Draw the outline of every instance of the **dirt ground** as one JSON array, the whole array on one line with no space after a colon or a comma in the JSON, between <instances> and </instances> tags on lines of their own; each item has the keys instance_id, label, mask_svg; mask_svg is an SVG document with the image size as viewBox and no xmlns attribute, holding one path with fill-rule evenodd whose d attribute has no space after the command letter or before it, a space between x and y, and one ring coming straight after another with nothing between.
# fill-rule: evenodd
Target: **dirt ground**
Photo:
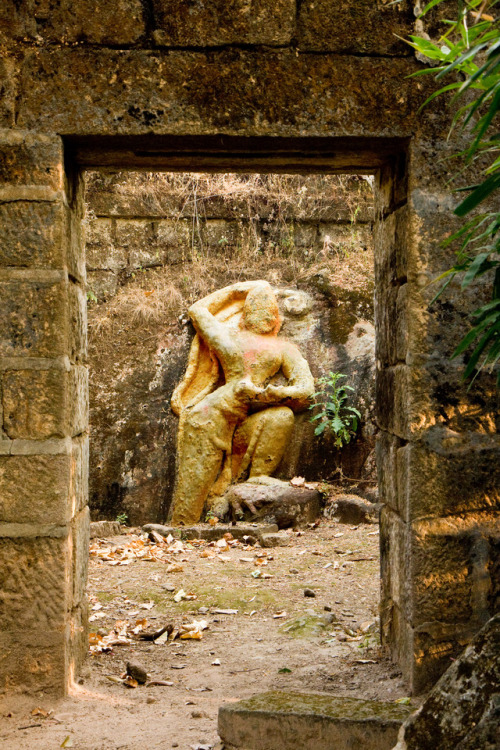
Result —
<instances>
[{"instance_id":1,"label":"dirt ground","mask_svg":"<svg viewBox=\"0 0 500 750\"><path fill-rule=\"evenodd\" d=\"M331 693L336 695L393 701L407 696L399 670L382 655L379 643L377 617L379 594L378 526L374 525L346 526L324 519L318 527L299 532L288 531L289 546L266 549L233 541L215 543L206 541L151 543L138 529L112 539L92 541L88 590L91 606L91 649L81 675L69 698L55 702L42 695L32 699L12 699L0 703L0 744L3 750L50 750L66 746L81 750L110 750L172 748L203 750L218 746L217 713L219 706L271 689ZM177 639L157 642L139 639L170 624L181 633L183 625L206 620L201 639ZM128 688L121 680L128 661L139 662L149 674L147 684ZM176 602L180 589L190 598ZM215 610L238 610L232 614L221 614ZM305 596L304 589L310 589L315 595Z\"/></svg>"}]
</instances>

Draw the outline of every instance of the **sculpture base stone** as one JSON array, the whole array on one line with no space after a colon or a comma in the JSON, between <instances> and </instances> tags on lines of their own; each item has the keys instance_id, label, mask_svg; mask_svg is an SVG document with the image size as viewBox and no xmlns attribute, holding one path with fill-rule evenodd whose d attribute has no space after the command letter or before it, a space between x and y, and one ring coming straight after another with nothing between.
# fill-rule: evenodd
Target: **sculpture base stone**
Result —
<instances>
[{"instance_id":1,"label":"sculpture base stone","mask_svg":"<svg viewBox=\"0 0 500 750\"><path fill-rule=\"evenodd\" d=\"M385 702L336 697L328 695L274 691L232 704L223 706L219 709L218 722L218 731L225 748L234 750L297 750L299 737L301 750L348 750L357 747L367 750L389 750L394 747L400 727L411 712L407 707Z\"/></svg>"},{"instance_id":2,"label":"sculpture base stone","mask_svg":"<svg viewBox=\"0 0 500 750\"><path fill-rule=\"evenodd\" d=\"M226 493L225 498L230 504L234 501L243 509L243 519L249 521L257 521L277 524L279 529L294 528L303 528L317 519L321 511L321 494L317 490L298 487L283 483L267 485L247 483L232 485ZM248 502L254 506L256 513L252 512L248 507Z\"/></svg>"}]
</instances>

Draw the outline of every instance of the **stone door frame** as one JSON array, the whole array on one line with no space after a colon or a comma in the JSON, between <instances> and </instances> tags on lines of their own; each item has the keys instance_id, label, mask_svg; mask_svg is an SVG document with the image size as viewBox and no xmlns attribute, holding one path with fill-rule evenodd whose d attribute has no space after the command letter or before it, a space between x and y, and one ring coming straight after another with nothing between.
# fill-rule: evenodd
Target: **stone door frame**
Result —
<instances>
[{"instance_id":1,"label":"stone door frame","mask_svg":"<svg viewBox=\"0 0 500 750\"><path fill-rule=\"evenodd\" d=\"M406 283L405 272L395 278L386 272L390 257L403 268L404 260L397 257L405 251L396 245L401 239L402 226L397 237L393 229L394 214L407 203L407 167L409 138L337 138L307 137L301 138L212 136L200 137L166 136L143 137L94 137L65 139L66 171L76 189L74 210L77 216L82 215L80 177L83 170L138 170L180 172L296 173L301 174L350 173L375 175L375 294L377 301L375 307L376 353L391 348L387 341L392 335L386 326L388 314L382 310L389 291ZM407 651L408 643L399 644L401 617L393 614L396 604L392 601L389 566L398 562L391 547L391 559L385 559L385 550L389 556L388 544L382 543L381 576L385 572L387 580L381 580L383 600L381 631L383 641L390 649L393 656L402 666L406 679L416 687L423 680L415 674L415 664ZM383 471L385 446L396 438L388 425L379 419L381 434L377 458L379 481L383 482L387 470ZM406 444L406 440L399 439L399 448ZM382 525L383 536L387 526ZM398 346L393 341L392 350Z\"/></svg>"},{"instance_id":2,"label":"stone door frame","mask_svg":"<svg viewBox=\"0 0 500 750\"><path fill-rule=\"evenodd\" d=\"M443 172L434 172L435 147L415 138L178 136L112 136L62 137L8 129L0 132L0 154L4 154L0 203L7 234L0 258L0 373L4 412L0 428L0 565L4 577L6 606L0 609L0 686L65 693L86 653L88 615L85 592L88 551L88 385L86 363L86 314L82 184L82 169L134 169L174 171L333 172L376 173L375 218L375 307L378 425L378 476L384 507L381 520L381 634L414 693L432 683L487 616L487 595L480 568L464 582L461 572L468 563L478 524L491 524L483 496L491 479L491 456L474 444L458 452L447 440L446 424L438 424L434 362L440 362L431 349L441 330L428 311L428 278L443 260L436 254L438 231L450 210L443 198ZM469 494L480 510L457 521L454 475L461 471L472 483ZM463 604L459 620L449 602Z\"/></svg>"}]
</instances>

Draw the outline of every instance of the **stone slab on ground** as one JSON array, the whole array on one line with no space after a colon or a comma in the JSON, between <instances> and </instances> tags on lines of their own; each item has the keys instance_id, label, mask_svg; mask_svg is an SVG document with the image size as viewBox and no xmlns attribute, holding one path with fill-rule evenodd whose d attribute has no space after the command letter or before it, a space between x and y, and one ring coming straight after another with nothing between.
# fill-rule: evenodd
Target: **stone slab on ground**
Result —
<instances>
[{"instance_id":1,"label":"stone slab on ground","mask_svg":"<svg viewBox=\"0 0 500 750\"><path fill-rule=\"evenodd\" d=\"M166 538L170 534L175 538L180 539L203 539L209 541L216 541L224 537L225 533L231 533L234 539L241 539L246 536L252 537L260 542L262 534L272 534L278 532L278 526L274 524L240 523L235 525L229 524L218 524L214 526L207 524L199 524L187 527L170 526L152 523L143 526L142 529L145 532L155 531Z\"/></svg>"},{"instance_id":2,"label":"stone slab on ground","mask_svg":"<svg viewBox=\"0 0 500 750\"><path fill-rule=\"evenodd\" d=\"M354 524L367 523L377 523L379 514L380 505L369 501L357 495L351 494L343 494L335 497L336 508L332 517L340 523Z\"/></svg>"},{"instance_id":3,"label":"stone slab on ground","mask_svg":"<svg viewBox=\"0 0 500 750\"><path fill-rule=\"evenodd\" d=\"M410 714L408 707L393 703L336 697L328 695L273 691L258 695L235 704L225 705L218 710L218 731L225 748L229 750L296 750L299 737L301 750L351 750L356 747L366 750L390 750L395 744L400 726Z\"/></svg>"},{"instance_id":4,"label":"stone slab on ground","mask_svg":"<svg viewBox=\"0 0 500 750\"><path fill-rule=\"evenodd\" d=\"M317 490L297 487L283 483L267 485L247 482L230 486L225 496L231 505L241 507L245 520L272 523L276 523L280 529L304 527L316 520L320 514L321 508L321 495Z\"/></svg>"},{"instance_id":5,"label":"stone slab on ground","mask_svg":"<svg viewBox=\"0 0 500 750\"><path fill-rule=\"evenodd\" d=\"M274 533L261 533L260 538L260 542L262 547L270 547L268 548L277 547L288 546L290 542L290 536L285 532L281 532L279 531Z\"/></svg>"},{"instance_id":6,"label":"stone slab on ground","mask_svg":"<svg viewBox=\"0 0 500 750\"><path fill-rule=\"evenodd\" d=\"M99 538L103 538L120 535L123 533L120 523L115 521L99 521L90 523L90 539Z\"/></svg>"},{"instance_id":7,"label":"stone slab on ground","mask_svg":"<svg viewBox=\"0 0 500 750\"><path fill-rule=\"evenodd\" d=\"M500 692L500 613L488 621L462 653L453 663L435 685L420 708L408 718L401 731L397 750L427 750L432 747L442 750L453 750L475 748L486 750L493 732L492 723L498 719L499 707L493 697ZM500 730L495 740L500 738Z\"/></svg>"}]
</instances>

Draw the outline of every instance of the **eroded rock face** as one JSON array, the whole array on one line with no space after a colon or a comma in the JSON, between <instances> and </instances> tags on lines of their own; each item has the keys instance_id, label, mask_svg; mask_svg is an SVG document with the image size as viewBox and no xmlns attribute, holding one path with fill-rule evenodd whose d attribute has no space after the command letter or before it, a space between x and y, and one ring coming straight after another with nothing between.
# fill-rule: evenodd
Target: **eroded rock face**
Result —
<instances>
[{"instance_id":1,"label":"eroded rock face","mask_svg":"<svg viewBox=\"0 0 500 750\"><path fill-rule=\"evenodd\" d=\"M498 720L494 728L494 718L499 716L498 695L500 691L500 613L490 620L449 668L434 687L420 709L405 722L396 750L427 750L434 747L443 750L474 748L485 750L491 741L499 739Z\"/></svg>"}]
</instances>

